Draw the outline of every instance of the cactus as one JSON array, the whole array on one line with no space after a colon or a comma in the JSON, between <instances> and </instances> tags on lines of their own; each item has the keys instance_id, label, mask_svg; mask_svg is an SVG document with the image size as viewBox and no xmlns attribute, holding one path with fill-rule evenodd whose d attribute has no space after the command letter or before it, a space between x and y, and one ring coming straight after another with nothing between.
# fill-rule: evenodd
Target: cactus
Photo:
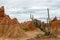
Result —
<instances>
[{"instance_id":1,"label":"cactus","mask_svg":"<svg viewBox=\"0 0 60 40\"><path fill-rule=\"evenodd\" d=\"M49 11L49 8L47 8L48 15L47 22L49 25L51 22Z\"/></svg>"},{"instance_id":2,"label":"cactus","mask_svg":"<svg viewBox=\"0 0 60 40\"><path fill-rule=\"evenodd\" d=\"M30 19L33 21L34 20L34 16L30 14Z\"/></svg>"},{"instance_id":3,"label":"cactus","mask_svg":"<svg viewBox=\"0 0 60 40\"><path fill-rule=\"evenodd\" d=\"M41 31L42 29L45 33L46 30L45 29L46 25L43 21L41 25Z\"/></svg>"},{"instance_id":4,"label":"cactus","mask_svg":"<svg viewBox=\"0 0 60 40\"><path fill-rule=\"evenodd\" d=\"M46 27L46 25L43 21L41 25L39 23L38 25L37 19L34 19L34 16L30 14L30 18L31 18L34 24L34 26L40 29L44 32L45 32L45 35L49 35L50 33L50 31L45 29ZM49 12L48 13L48 23L50 21ZM49 10L48 9L48 11L49 11Z\"/></svg>"},{"instance_id":5,"label":"cactus","mask_svg":"<svg viewBox=\"0 0 60 40\"><path fill-rule=\"evenodd\" d=\"M51 22L50 21L50 18L49 9L47 7L48 16L47 23Z\"/></svg>"},{"instance_id":6,"label":"cactus","mask_svg":"<svg viewBox=\"0 0 60 40\"><path fill-rule=\"evenodd\" d=\"M39 27L39 25L36 18L35 20L34 17L34 16L30 14L30 18L33 22L35 26L35 27Z\"/></svg>"},{"instance_id":7,"label":"cactus","mask_svg":"<svg viewBox=\"0 0 60 40\"><path fill-rule=\"evenodd\" d=\"M48 26L48 30L50 34L50 30L51 22L49 11L49 8L47 8L48 16L47 20Z\"/></svg>"},{"instance_id":8,"label":"cactus","mask_svg":"<svg viewBox=\"0 0 60 40\"><path fill-rule=\"evenodd\" d=\"M35 27L39 27L38 28L40 27L37 21L37 19L35 19L33 20Z\"/></svg>"}]
</instances>

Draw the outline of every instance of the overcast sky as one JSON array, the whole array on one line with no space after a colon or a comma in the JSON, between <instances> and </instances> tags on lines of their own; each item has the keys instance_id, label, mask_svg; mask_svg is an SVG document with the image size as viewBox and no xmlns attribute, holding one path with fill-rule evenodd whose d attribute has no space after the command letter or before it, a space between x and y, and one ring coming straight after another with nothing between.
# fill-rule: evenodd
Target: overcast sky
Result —
<instances>
[{"instance_id":1,"label":"overcast sky","mask_svg":"<svg viewBox=\"0 0 60 40\"><path fill-rule=\"evenodd\" d=\"M48 8L46 7L51 8L60 8L60 0L1 0L1 2L3 2L7 8L24 8L22 7L27 8Z\"/></svg>"},{"instance_id":2,"label":"overcast sky","mask_svg":"<svg viewBox=\"0 0 60 40\"><path fill-rule=\"evenodd\" d=\"M25 9L41 9L42 11L44 11L44 10L46 11L45 9L49 8L50 9L50 14L51 14L51 16L58 16L59 17L60 16L60 0L0 0L0 6L4 5L5 6L6 13L9 14L11 17L17 17L19 19L19 16L18 16L20 14L16 13L16 14L18 14L18 15L15 15L13 13L17 11L20 11ZM26 15L26 14L24 14L24 17L22 13L20 16L24 18L28 17L29 14ZM38 17L40 16L39 14L36 16L35 14L35 17L39 16ZM12 14L11 13L12 12ZM42 14L42 15L44 15ZM43 9L43 10L42 9ZM42 13L43 13L43 12Z\"/></svg>"}]
</instances>

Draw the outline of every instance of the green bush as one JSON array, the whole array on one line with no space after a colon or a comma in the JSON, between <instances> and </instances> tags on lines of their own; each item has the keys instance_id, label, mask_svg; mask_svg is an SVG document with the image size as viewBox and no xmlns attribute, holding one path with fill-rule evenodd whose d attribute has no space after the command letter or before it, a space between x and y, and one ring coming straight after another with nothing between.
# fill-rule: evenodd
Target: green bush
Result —
<instances>
[{"instance_id":1,"label":"green bush","mask_svg":"<svg viewBox=\"0 0 60 40\"><path fill-rule=\"evenodd\" d=\"M30 30L26 27L24 27L23 30L28 31Z\"/></svg>"}]
</instances>

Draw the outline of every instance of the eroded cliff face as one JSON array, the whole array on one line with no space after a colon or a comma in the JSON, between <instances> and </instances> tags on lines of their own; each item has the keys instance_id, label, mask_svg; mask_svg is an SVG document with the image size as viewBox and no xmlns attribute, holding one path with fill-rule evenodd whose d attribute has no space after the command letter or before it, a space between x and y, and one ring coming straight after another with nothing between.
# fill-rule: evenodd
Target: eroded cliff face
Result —
<instances>
[{"instance_id":1,"label":"eroded cliff face","mask_svg":"<svg viewBox=\"0 0 60 40\"><path fill-rule=\"evenodd\" d=\"M58 20L56 16L55 16L52 21L53 22Z\"/></svg>"},{"instance_id":2,"label":"eroded cliff face","mask_svg":"<svg viewBox=\"0 0 60 40\"><path fill-rule=\"evenodd\" d=\"M7 16L5 13L4 7L3 5L0 9L0 25L4 25L5 26L6 25L11 26L9 25L14 25L19 24L18 20L15 18L11 19L8 14Z\"/></svg>"},{"instance_id":3,"label":"eroded cliff face","mask_svg":"<svg viewBox=\"0 0 60 40\"><path fill-rule=\"evenodd\" d=\"M4 17L4 11L5 13L4 8L4 7L3 5L0 9L0 17Z\"/></svg>"},{"instance_id":4,"label":"eroded cliff face","mask_svg":"<svg viewBox=\"0 0 60 40\"><path fill-rule=\"evenodd\" d=\"M4 6L3 5L0 9L0 37L8 37L12 38L21 37L19 38L24 37L26 37L27 36L24 30L23 31L23 27L27 27L28 29L32 31L37 29L34 24L33 21L28 21L23 23L19 23L17 19L15 18L12 19L8 16L10 15L6 15L4 10ZM56 16L51 22L51 26L50 27L52 32L55 33L60 32L60 21L59 19L58 21ZM37 20L40 25L41 25L42 22L39 20ZM48 25L48 24L47 23L47 25ZM48 29L48 26L47 27Z\"/></svg>"},{"instance_id":5,"label":"eroded cliff face","mask_svg":"<svg viewBox=\"0 0 60 40\"><path fill-rule=\"evenodd\" d=\"M21 28L27 27L30 31L33 31L37 29L39 27L35 27L34 22L32 21L28 21L20 24ZM39 20L37 20L38 24L41 25L41 21Z\"/></svg>"},{"instance_id":6,"label":"eroded cliff face","mask_svg":"<svg viewBox=\"0 0 60 40\"><path fill-rule=\"evenodd\" d=\"M59 32L60 32L60 20L56 20L52 22L51 27L52 31L56 33Z\"/></svg>"},{"instance_id":7,"label":"eroded cliff face","mask_svg":"<svg viewBox=\"0 0 60 40\"><path fill-rule=\"evenodd\" d=\"M3 5L0 9L0 37L7 37L14 38L21 37L19 38L24 37L26 36L25 32L21 29L18 21L16 18L11 19L8 14L7 16L5 13L4 7Z\"/></svg>"},{"instance_id":8,"label":"eroded cliff face","mask_svg":"<svg viewBox=\"0 0 60 40\"><path fill-rule=\"evenodd\" d=\"M50 27L50 29L52 33L56 33L60 32L60 20L58 20L56 16L52 19L54 20L51 20L51 22L50 26L48 25L47 27Z\"/></svg>"}]
</instances>

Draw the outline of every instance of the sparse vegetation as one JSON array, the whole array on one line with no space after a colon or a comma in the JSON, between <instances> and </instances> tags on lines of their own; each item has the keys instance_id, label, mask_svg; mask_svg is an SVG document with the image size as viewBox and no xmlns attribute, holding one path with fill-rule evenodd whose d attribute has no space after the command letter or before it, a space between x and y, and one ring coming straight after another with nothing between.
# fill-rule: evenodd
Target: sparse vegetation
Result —
<instances>
[{"instance_id":1,"label":"sparse vegetation","mask_svg":"<svg viewBox=\"0 0 60 40\"><path fill-rule=\"evenodd\" d=\"M30 30L26 27L23 27L23 30L28 31Z\"/></svg>"},{"instance_id":2,"label":"sparse vegetation","mask_svg":"<svg viewBox=\"0 0 60 40\"><path fill-rule=\"evenodd\" d=\"M41 34L37 34L35 38L38 39L39 38L41 38L46 35Z\"/></svg>"},{"instance_id":3,"label":"sparse vegetation","mask_svg":"<svg viewBox=\"0 0 60 40\"><path fill-rule=\"evenodd\" d=\"M35 19L33 20L35 27L39 27L39 25L37 21L37 19Z\"/></svg>"},{"instance_id":4,"label":"sparse vegetation","mask_svg":"<svg viewBox=\"0 0 60 40\"><path fill-rule=\"evenodd\" d=\"M0 8L0 40L20 40L21 39L21 40L23 39L24 40L27 39L30 40L31 37L31 40L35 40L36 39L37 40L37 39L40 40L40 37L42 40L45 40L43 38L45 38L49 40L51 38L51 39L54 38L56 40L56 38L59 38L60 39L60 20L57 20L56 18L53 20L53 23L52 20L50 20L50 16L49 16L49 9L46 10L48 11L48 18L47 18L47 23L41 22L41 24L40 23L41 20L39 21L37 19L34 19L34 16L33 15L30 15L30 17L32 21L26 22L26 23L23 23L21 24L19 23L16 18L12 19L8 15L4 14L5 12L4 12L4 7ZM34 28L38 28L38 29L41 29L37 31L37 29ZM32 29L36 29L32 31ZM26 31L28 31L27 33ZM51 28L51 31L50 31ZM50 27L52 27L50 28ZM24 29L22 30L22 29ZM15 39L15 38L17 38ZM23 27L23 28L22 27ZM31 30L31 31L30 30ZM22 39L21 39L22 38ZM25 38L25 39L24 38Z\"/></svg>"},{"instance_id":5,"label":"sparse vegetation","mask_svg":"<svg viewBox=\"0 0 60 40\"><path fill-rule=\"evenodd\" d=\"M38 34L37 33L36 38L40 38L41 36L42 35Z\"/></svg>"}]
</instances>

